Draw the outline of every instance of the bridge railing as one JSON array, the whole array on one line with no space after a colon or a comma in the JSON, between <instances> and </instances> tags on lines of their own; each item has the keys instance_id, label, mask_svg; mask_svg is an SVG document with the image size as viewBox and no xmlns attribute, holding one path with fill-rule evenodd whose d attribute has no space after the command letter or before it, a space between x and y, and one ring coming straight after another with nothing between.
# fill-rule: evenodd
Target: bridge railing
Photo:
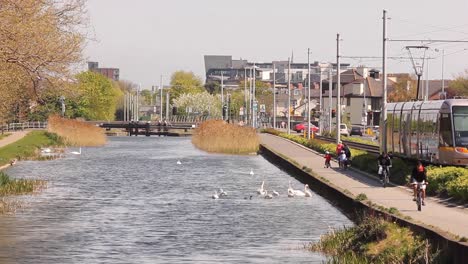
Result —
<instances>
[{"instance_id":1,"label":"bridge railing","mask_svg":"<svg viewBox=\"0 0 468 264\"><path fill-rule=\"evenodd\" d=\"M35 121L30 121L32 122L13 123L6 124L4 125L0 125L0 130L8 131L12 131L28 129L43 129L47 128L47 122Z\"/></svg>"}]
</instances>

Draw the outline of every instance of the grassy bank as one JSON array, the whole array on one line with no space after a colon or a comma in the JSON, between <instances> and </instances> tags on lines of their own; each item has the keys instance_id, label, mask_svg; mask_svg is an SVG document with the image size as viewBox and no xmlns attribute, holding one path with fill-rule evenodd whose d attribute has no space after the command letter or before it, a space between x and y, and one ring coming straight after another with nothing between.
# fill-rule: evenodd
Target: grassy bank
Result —
<instances>
[{"instance_id":1,"label":"grassy bank","mask_svg":"<svg viewBox=\"0 0 468 264\"><path fill-rule=\"evenodd\" d=\"M428 180L430 184L427 187L427 193L430 195L440 195L444 197L452 197L463 202L468 202L468 169L457 167L448 167L428 166L427 169ZM325 151L329 151L335 154L336 144L314 139L308 140L303 137L295 135L290 135L271 129L267 129L262 132L273 134L296 142L321 153L325 153ZM354 149L351 148L352 156L352 166L360 170L376 175L378 170L376 156L365 151ZM408 183L414 163L395 157L392 160L393 165L391 169L391 182L398 184L403 185Z\"/></svg>"},{"instance_id":2,"label":"grassy bank","mask_svg":"<svg viewBox=\"0 0 468 264\"><path fill-rule=\"evenodd\" d=\"M229 124L219 120L208 120L210 121L203 122L194 132L192 139L192 143L198 148L208 152L235 154L243 154L256 153L259 148L259 140L258 136L253 128L237 126L239 125Z\"/></svg>"},{"instance_id":3,"label":"grassy bank","mask_svg":"<svg viewBox=\"0 0 468 264\"><path fill-rule=\"evenodd\" d=\"M61 137L66 145L75 146L103 146L106 142L106 137L104 131L100 128L90 124L77 120L68 119L62 118L58 116L51 116L48 120L48 131L56 134Z\"/></svg>"},{"instance_id":4,"label":"grassy bank","mask_svg":"<svg viewBox=\"0 0 468 264\"><path fill-rule=\"evenodd\" d=\"M62 146L63 144L62 140L56 135L45 131L32 131L23 138L15 142L4 147L0 148L0 166L7 164L13 159L25 160L30 159L35 159L40 156L39 149L46 146Z\"/></svg>"},{"instance_id":5,"label":"grassy bank","mask_svg":"<svg viewBox=\"0 0 468 264\"><path fill-rule=\"evenodd\" d=\"M351 227L346 227L340 230L332 230L325 235L316 243L311 243L305 247L309 250L323 253L330 257L328 263L445 263L443 252L433 246L424 237L415 234L407 228L399 226L392 222L388 222L382 219L370 217L365 217L358 225Z\"/></svg>"}]
</instances>

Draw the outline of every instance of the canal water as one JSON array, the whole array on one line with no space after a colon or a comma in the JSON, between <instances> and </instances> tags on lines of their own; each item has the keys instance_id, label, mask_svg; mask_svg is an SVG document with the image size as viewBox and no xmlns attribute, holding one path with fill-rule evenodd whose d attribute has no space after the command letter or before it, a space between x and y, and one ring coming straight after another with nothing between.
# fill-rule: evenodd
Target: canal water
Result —
<instances>
[{"instance_id":1,"label":"canal water","mask_svg":"<svg viewBox=\"0 0 468 264\"><path fill-rule=\"evenodd\" d=\"M24 196L20 198L23 205L14 215L0 217L0 263L217 263L322 263L324 256L304 250L303 245L316 240L331 227L337 228L353 224L349 219L320 196L287 198L286 192L289 179L295 189L303 189L304 185L260 156L236 156L205 153L193 147L189 138L149 137L118 137L110 139L104 148L83 148L81 155L67 154L65 158L52 161L24 161L7 171L11 176L48 180L48 188L33 196ZM277 190L281 195L270 200L257 196L256 192L263 179L267 190ZM228 193L227 197L215 200L210 196L220 187Z\"/></svg>"}]
</instances>

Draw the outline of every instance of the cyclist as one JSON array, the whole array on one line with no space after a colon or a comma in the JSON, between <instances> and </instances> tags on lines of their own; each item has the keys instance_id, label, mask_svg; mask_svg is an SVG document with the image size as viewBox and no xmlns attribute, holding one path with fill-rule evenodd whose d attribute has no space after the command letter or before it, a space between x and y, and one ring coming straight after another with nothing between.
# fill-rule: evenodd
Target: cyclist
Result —
<instances>
[{"instance_id":1,"label":"cyclist","mask_svg":"<svg viewBox=\"0 0 468 264\"><path fill-rule=\"evenodd\" d=\"M384 169L387 170L387 175L389 175L388 172L390 166L391 168L392 164L391 160L389 156L386 152L382 152L382 154L377 158L378 162L379 169L378 174L381 182L383 182L383 171ZM380 169L381 168L383 169Z\"/></svg>"},{"instance_id":2,"label":"cyclist","mask_svg":"<svg viewBox=\"0 0 468 264\"><path fill-rule=\"evenodd\" d=\"M346 169L347 163L347 158L344 150L341 150L341 154L338 157L339 163L341 167L342 165L344 169Z\"/></svg>"},{"instance_id":3,"label":"cyclist","mask_svg":"<svg viewBox=\"0 0 468 264\"><path fill-rule=\"evenodd\" d=\"M332 157L329 151L326 151L325 154L325 166L326 168L330 167L330 162Z\"/></svg>"},{"instance_id":4,"label":"cyclist","mask_svg":"<svg viewBox=\"0 0 468 264\"><path fill-rule=\"evenodd\" d=\"M417 189L417 185L422 183L421 187L422 191L422 205L425 205L425 189L427 183L428 185L427 178L427 172L426 168L422 165L422 162L418 160L416 167L413 170L411 176L410 182L413 186L414 196L413 201L416 201Z\"/></svg>"}]
</instances>

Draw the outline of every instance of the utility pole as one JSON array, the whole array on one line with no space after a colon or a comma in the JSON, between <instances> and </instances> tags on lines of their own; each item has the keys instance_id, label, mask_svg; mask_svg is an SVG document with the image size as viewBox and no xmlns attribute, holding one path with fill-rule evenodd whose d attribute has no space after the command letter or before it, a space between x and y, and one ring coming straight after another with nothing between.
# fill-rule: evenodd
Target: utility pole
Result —
<instances>
[{"instance_id":1,"label":"utility pole","mask_svg":"<svg viewBox=\"0 0 468 264\"><path fill-rule=\"evenodd\" d=\"M252 117L253 123L253 127L256 128L257 126L257 112L258 104L256 98L256 67L254 62L253 71L253 93L254 107L252 113L253 113Z\"/></svg>"},{"instance_id":2,"label":"utility pole","mask_svg":"<svg viewBox=\"0 0 468 264\"><path fill-rule=\"evenodd\" d=\"M382 86L383 92L383 105L382 103L383 120L381 120L382 125L381 136L381 149L383 152L387 152L387 78L386 65L387 37L386 33L387 15L387 11L383 9L383 39L382 62L382 67L383 79L382 83L383 87ZM419 89L419 81L418 83L418 91Z\"/></svg>"},{"instance_id":3,"label":"utility pole","mask_svg":"<svg viewBox=\"0 0 468 264\"><path fill-rule=\"evenodd\" d=\"M287 134L290 134L290 130L291 114L291 103L290 105L291 99L291 93L290 86L291 82L290 81L290 76L291 60L292 59L288 58L288 88L287 86L288 92L288 98L287 121Z\"/></svg>"},{"instance_id":4,"label":"utility pole","mask_svg":"<svg viewBox=\"0 0 468 264\"><path fill-rule=\"evenodd\" d=\"M126 122L127 120L127 93L124 94L123 103L123 121Z\"/></svg>"},{"instance_id":5,"label":"utility pole","mask_svg":"<svg viewBox=\"0 0 468 264\"><path fill-rule=\"evenodd\" d=\"M248 69L244 68L244 101L244 113L243 111L244 117L244 123L246 126L247 122L247 70Z\"/></svg>"},{"instance_id":6,"label":"utility pole","mask_svg":"<svg viewBox=\"0 0 468 264\"><path fill-rule=\"evenodd\" d=\"M429 59L425 59L427 60L426 65L427 63L426 72L426 79L424 95L424 101L427 101L429 97L428 92L429 94Z\"/></svg>"},{"instance_id":7,"label":"utility pole","mask_svg":"<svg viewBox=\"0 0 468 264\"><path fill-rule=\"evenodd\" d=\"M141 84L139 84L137 92L136 103L136 120L138 123L139 119L139 108L140 98L139 98L140 96Z\"/></svg>"},{"instance_id":8,"label":"utility pole","mask_svg":"<svg viewBox=\"0 0 468 264\"><path fill-rule=\"evenodd\" d=\"M166 92L166 120L170 119L169 118L169 112L170 112L169 108L170 104L169 106L170 95L169 92Z\"/></svg>"},{"instance_id":9,"label":"utility pole","mask_svg":"<svg viewBox=\"0 0 468 264\"><path fill-rule=\"evenodd\" d=\"M308 53L308 78L307 97L307 134L307 138L310 139L310 120L311 122L310 113L310 75L310 49L309 47L307 51Z\"/></svg>"},{"instance_id":10,"label":"utility pole","mask_svg":"<svg viewBox=\"0 0 468 264\"><path fill-rule=\"evenodd\" d=\"M446 98L445 94L444 81L444 49L442 49L442 74L441 79L442 91L442 95L445 100Z\"/></svg>"},{"instance_id":11,"label":"utility pole","mask_svg":"<svg viewBox=\"0 0 468 264\"><path fill-rule=\"evenodd\" d=\"M276 80L275 71L276 73L275 63L273 63L273 128L276 129L276 108L277 110L276 101Z\"/></svg>"},{"instance_id":12,"label":"utility pole","mask_svg":"<svg viewBox=\"0 0 468 264\"><path fill-rule=\"evenodd\" d=\"M323 88L322 87L323 82L322 77L322 69L319 63L319 72L320 76L319 87L319 124L319 132L320 136L323 130L322 128L323 126L323 114L322 91Z\"/></svg>"},{"instance_id":13,"label":"utility pole","mask_svg":"<svg viewBox=\"0 0 468 264\"><path fill-rule=\"evenodd\" d=\"M160 79L160 118L162 122L163 116L163 77L161 74Z\"/></svg>"},{"instance_id":14,"label":"utility pole","mask_svg":"<svg viewBox=\"0 0 468 264\"><path fill-rule=\"evenodd\" d=\"M340 84L341 80L340 79L340 54L339 45L340 39L340 35L338 32L337 37L337 104L336 115L337 119L336 126L337 133L336 134L336 139L337 145L340 141L340 137L341 113L340 91Z\"/></svg>"},{"instance_id":15,"label":"utility pole","mask_svg":"<svg viewBox=\"0 0 468 264\"><path fill-rule=\"evenodd\" d=\"M333 82L332 75L333 71L333 67L331 63L330 62L329 75L329 112L329 121L328 119L329 125L329 135L331 135L332 131L332 98Z\"/></svg>"},{"instance_id":16,"label":"utility pole","mask_svg":"<svg viewBox=\"0 0 468 264\"><path fill-rule=\"evenodd\" d=\"M223 72L221 72L221 108L222 120L224 120L224 87Z\"/></svg>"},{"instance_id":17,"label":"utility pole","mask_svg":"<svg viewBox=\"0 0 468 264\"><path fill-rule=\"evenodd\" d=\"M251 126L252 126L252 118L251 120L252 112L253 102L252 93L252 89L253 87L251 77L252 79L252 68L250 68L249 71L250 75L249 82L249 103L248 120Z\"/></svg>"}]
</instances>

